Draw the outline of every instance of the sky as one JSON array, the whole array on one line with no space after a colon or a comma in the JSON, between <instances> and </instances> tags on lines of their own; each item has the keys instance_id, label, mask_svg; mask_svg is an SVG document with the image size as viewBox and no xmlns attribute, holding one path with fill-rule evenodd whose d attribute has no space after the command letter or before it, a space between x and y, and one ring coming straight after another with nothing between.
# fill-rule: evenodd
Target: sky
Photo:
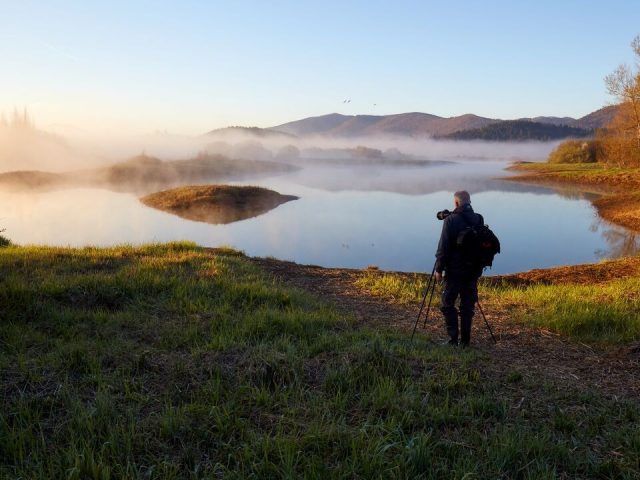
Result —
<instances>
[{"instance_id":1,"label":"sky","mask_svg":"<svg viewBox=\"0 0 640 480\"><path fill-rule=\"evenodd\" d=\"M630 43L640 32L640 0L444 1L227 1L124 1L0 0L0 113L26 107L40 128L84 132L148 133L156 130L190 136L230 125L267 127L306 117L332 113L381 115L417 111L448 117L468 113L506 119L547 115L580 117L611 102L602 80L621 63L634 63Z\"/></svg>"}]
</instances>

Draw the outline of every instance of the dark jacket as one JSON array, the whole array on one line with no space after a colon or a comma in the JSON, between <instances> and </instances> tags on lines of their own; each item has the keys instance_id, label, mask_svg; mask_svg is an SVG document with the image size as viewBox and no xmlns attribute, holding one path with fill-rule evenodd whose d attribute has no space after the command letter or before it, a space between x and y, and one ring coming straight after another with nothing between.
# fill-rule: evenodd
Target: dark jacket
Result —
<instances>
[{"instance_id":1,"label":"dark jacket","mask_svg":"<svg viewBox=\"0 0 640 480\"><path fill-rule=\"evenodd\" d=\"M435 271L441 273L445 270L449 275L464 274L469 274L480 275L482 271L474 272L469 272L463 261L461 254L456 245L458 234L463 230L469 226L483 225L484 221L482 215L475 213L470 205L464 205L455 209L449 216L444 219L442 231L436 255Z\"/></svg>"}]
</instances>

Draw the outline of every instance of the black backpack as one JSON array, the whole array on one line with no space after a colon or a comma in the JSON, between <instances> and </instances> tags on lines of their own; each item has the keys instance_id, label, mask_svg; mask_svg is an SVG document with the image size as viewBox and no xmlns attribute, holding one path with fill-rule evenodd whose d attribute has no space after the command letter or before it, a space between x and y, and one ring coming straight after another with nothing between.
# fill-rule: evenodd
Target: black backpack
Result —
<instances>
[{"instance_id":1,"label":"black backpack","mask_svg":"<svg viewBox=\"0 0 640 480\"><path fill-rule=\"evenodd\" d=\"M491 230L488 225L472 225L462 216L468 226L459 233L456 240L456 245L462 255L463 260L468 267L483 269L487 267L491 267L495 255L500 253L500 243L498 238Z\"/></svg>"}]
</instances>

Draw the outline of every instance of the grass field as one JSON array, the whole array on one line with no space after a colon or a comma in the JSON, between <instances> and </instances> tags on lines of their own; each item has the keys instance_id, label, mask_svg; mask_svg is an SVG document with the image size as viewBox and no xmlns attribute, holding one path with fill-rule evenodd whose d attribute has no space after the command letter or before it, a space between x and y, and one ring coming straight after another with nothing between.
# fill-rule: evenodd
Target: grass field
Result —
<instances>
[{"instance_id":1,"label":"grass field","mask_svg":"<svg viewBox=\"0 0 640 480\"><path fill-rule=\"evenodd\" d=\"M516 282L480 281L479 290L480 297L495 308L501 308L509 311L512 317L520 323L534 327L547 329L580 341L615 344L640 340L640 275L633 275L628 277L589 284L576 284L572 283L548 284L541 283L523 284ZM370 274L359 280L359 285L375 295L391 297L400 302L420 304L425 287L424 280L417 276L413 278L391 274L378 275ZM434 298L434 307L439 307L439 299L437 294Z\"/></svg>"},{"instance_id":2,"label":"grass field","mask_svg":"<svg viewBox=\"0 0 640 480\"><path fill-rule=\"evenodd\" d=\"M538 381L515 369L488 376L482 352L435 347L420 335L413 344L406 333L360 326L318 299L284 286L265 276L250 260L232 251L212 253L188 243L138 247L71 249L11 246L0 249L0 478L85 479L142 478L498 478L637 478L640 474L640 407L636 401L622 400ZM637 286L620 284L598 297L595 291L576 292L601 303L612 302L615 320L637 306ZM418 286L396 282L394 288L408 299L415 298ZM587 336L614 338L627 335L591 328ZM627 301L615 298L622 287L632 289ZM532 294L513 290L513 303ZM379 284L381 295L392 288ZM540 289L538 302L548 293Z\"/></svg>"}]
</instances>

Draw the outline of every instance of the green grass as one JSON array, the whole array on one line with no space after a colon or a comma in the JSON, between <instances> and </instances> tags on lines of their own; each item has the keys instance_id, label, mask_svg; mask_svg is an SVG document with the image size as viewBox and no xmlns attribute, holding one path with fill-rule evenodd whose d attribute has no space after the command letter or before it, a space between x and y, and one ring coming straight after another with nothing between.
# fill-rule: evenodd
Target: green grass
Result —
<instances>
[{"instance_id":1,"label":"green grass","mask_svg":"<svg viewBox=\"0 0 640 480\"><path fill-rule=\"evenodd\" d=\"M541 181L548 180L591 185L619 187L623 186L636 187L640 184L640 169L636 168L607 166L601 163L525 163L513 165L510 169L521 172L528 179L536 178ZM510 180L518 180L518 177L505 177Z\"/></svg>"},{"instance_id":2,"label":"green grass","mask_svg":"<svg viewBox=\"0 0 640 480\"><path fill-rule=\"evenodd\" d=\"M508 311L511 321L546 329L583 341L607 343L627 342L640 340L640 278L632 277L591 285L561 284L552 285L536 284L524 286L515 285L505 282L493 285L480 282L479 291L482 302ZM358 284L374 295L390 297L402 303L417 303L421 301L426 282L418 276L408 277L391 274L378 275L369 273L358 280ZM440 304L436 294L433 305L437 308Z\"/></svg>"},{"instance_id":3,"label":"green grass","mask_svg":"<svg viewBox=\"0 0 640 480\"><path fill-rule=\"evenodd\" d=\"M540 327L584 341L595 342L618 343L640 340L640 278L633 277L612 281L606 284L586 285L534 285L523 287L517 287L506 285L485 288L483 294L488 296L495 304L507 305L513 319L535 327Z\"/></svg>"},{"instance_id":4,"label":"green grass","mask_svg":"<svg viewBox=\"0 0 640 480\"><path fill-rule=\"evenodd\" d=\"M430 347L422 335L412 344L406 334L362 328L317 299L276 283L240 254L214 254L191 244L177 243L136 248L72 249L9 246L0 250L0 478L47 478L95 479L124 478L493 478L636 478L640 473L640 412L637 402L618 401L536 381L518 371L504 372L502 378L487 374L482 353Z\"/></svg>"}]
</instances>

